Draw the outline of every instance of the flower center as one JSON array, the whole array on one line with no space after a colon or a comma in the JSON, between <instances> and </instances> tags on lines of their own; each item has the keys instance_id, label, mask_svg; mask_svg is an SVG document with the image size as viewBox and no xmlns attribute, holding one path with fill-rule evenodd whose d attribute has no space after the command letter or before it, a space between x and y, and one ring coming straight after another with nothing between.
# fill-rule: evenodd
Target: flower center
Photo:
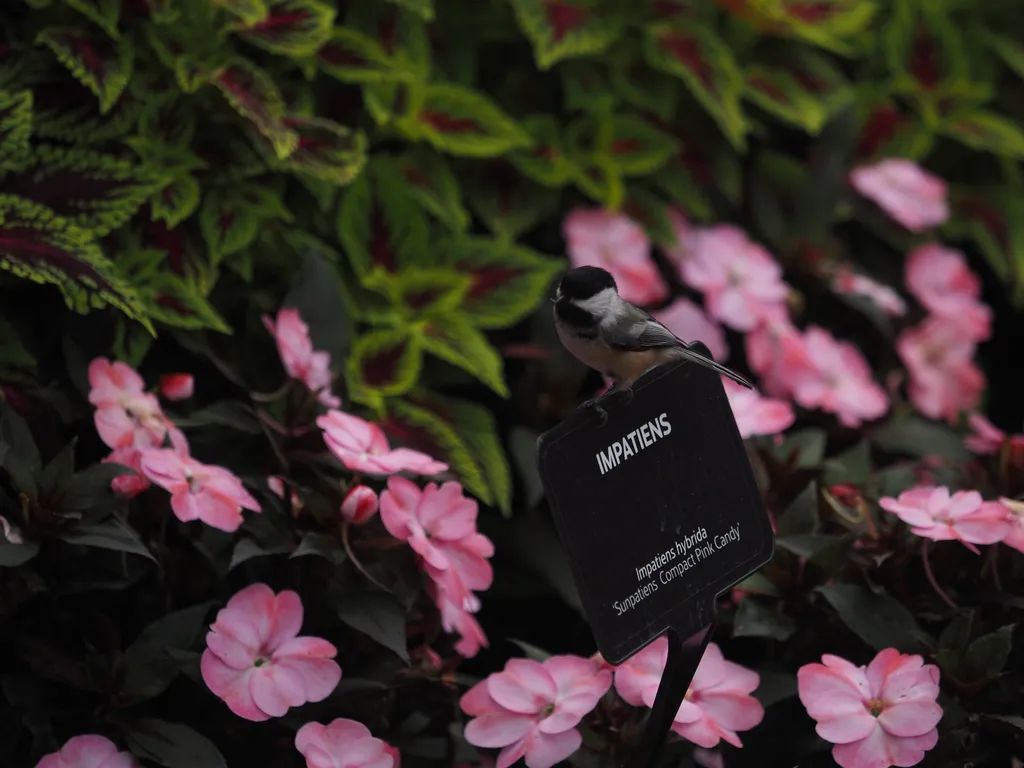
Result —
<instances>
[{"instance_id":1,"label":"flower center","mask_svg":"<svg viewBox=\"0 0 1024 768\"><path fill-rule=\"evenodd\" d=\"M552 703L548 703L541 711L540 715L541 713L542 718L546 718L552 714L556 706Z\"/></svg>"},{"instance_id":2,"label":"flower center","mask_svg":"<svg viewBox=\"0 0 1024 768\"><path fill-rule=\"evenodd\" d=\"M261 656L254 661L254 666L258 668L259 667L263 666L266 662L265 661Z\"/></svg>"},{"instance_id":3,"label":"flower center","mask_svg":"<svg viewBox=\"0 0 1024 768\"><path fill-rule=\"evenodd\" d=\"M197 479L191 473L187 473L185 478L187 483L189 492L192 493L196 493L199 489L199 483Z\"/></svg>"},{"instance_id":4,"label":"flower center","mask_svg":"<svg viewBox=\"0 0 1024 768\"><path fill-rule=\"evenodd\" d=\"M873 699L866 702L865 706L873 717L878 717L885 708L885 702L880 699Z\"/></svg>"}]
</instances>

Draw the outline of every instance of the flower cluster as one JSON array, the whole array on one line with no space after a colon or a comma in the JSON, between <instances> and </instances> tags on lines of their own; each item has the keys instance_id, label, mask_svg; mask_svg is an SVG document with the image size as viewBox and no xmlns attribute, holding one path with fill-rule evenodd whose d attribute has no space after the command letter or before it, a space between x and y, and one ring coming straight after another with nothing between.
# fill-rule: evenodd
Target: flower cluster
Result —
<instances>
[{"instance_id":1,"label":"flower cluster","mask_svg":"<svg viewBox=\"0 0 1024 768\"><path fill-rule=\"evenodd\" d=\"M1020 516L1015 509L1016 503L1009 500L985 501L979 491L965 490L952 492L945 486L917 486L900 494L897 498L884 497L878 502L882 508L898 517L911 527L911 533L935 541L954 540L959 541L972 551L978 553L977 544L987 545L1003 542L1020 550L1022 541Z\"/></svg>"},{"instance_id":2,"label":"flower cluster","mask_svg":"<svg viewBox=\"0 0 1024 768\"><path fill-rule=\"evenodd\" d=\"M264 315L262 319L265 326L275 339L282 363L288 376L305 384L308 389L317 396L318 401L327 407L336 408L341 405L340 399L332 393L331 385L330 356L327 352L314 350L308 327L301 317L297 309L285 307L279 310L275 321Z\"/></svg>"}]
</instances>

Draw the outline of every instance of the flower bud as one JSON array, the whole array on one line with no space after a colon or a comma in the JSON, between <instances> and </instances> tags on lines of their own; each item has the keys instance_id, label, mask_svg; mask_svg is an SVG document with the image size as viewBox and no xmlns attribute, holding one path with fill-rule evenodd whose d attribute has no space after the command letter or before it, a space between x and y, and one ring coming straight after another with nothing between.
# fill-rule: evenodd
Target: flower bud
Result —
<instances>
[{"instance_id":1,"label":"flower bud","mask_svg":"<svg viewBox=\"0 0 1024 768\"><path fill-rule=\"evenodd\" d=\"M341 507L341 513L344 519L356 525L362 525L369 521L378 511L378 498L376 493L368 487L363 485L357 485L350 490L343 501Z\"/></svg>"},{"instance_id":2,"label":"flower bud","mask_svg":"<svg viewBox=\"0 0 1024 768\"><path fill-rule=\"evenodd\" d=\"M174 401L184 400L189 398L193 395L194 387L194 379L192 375L182 373L161 375L159 384L161 393L166 399Z\"/></svg>"}]
</instances>

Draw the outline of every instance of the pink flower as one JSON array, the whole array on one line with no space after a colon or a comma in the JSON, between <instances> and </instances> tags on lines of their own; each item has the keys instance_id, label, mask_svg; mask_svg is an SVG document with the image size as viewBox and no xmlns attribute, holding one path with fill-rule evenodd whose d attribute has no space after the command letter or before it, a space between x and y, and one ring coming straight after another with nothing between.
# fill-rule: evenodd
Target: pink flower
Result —
<instances>
[{"instance_id":1,"label":"pink flower","mask_svg":"<svg viewBox=\"0 0 1024 768\"><path fill-rule=\"evenodd\" d=\"M290 708L324 700L336 687L341 677L341 669L334 659L337 649L326 641L316 637L297 636L303 622L303 606L298 595L291 591L283 591L276 595L267 584L257 583L237 592L219 612L206 637L207 647L201 658L202 676L210 690L225 702L236 715L251 721L263 721L284 715Z\"/></svg>"},{"instance_id":2,"label":"pink flower","mask_svg":"<svg viewBox=\"0 0 1024 768\"><path fill-rule=\"evenodd\" d=\"M841 266L835 272L832 282L832 288L836 293L846 295L853 294L863 296L872 302L886 315L894 317L904 315L906 311L906 304L896 291L864 275L856 273L845 266Z\"/></svg>"},{"instance_id":3,"label":"pink flower","mask_svg":"<svg viewBox=\"0 0 1024 768\"><path fill-rule=\"evenodd\" d=\"M267 485L271 492L279 498L289 502L293 515L302 509L302 503L297 493L293 490L288 494L286 494L286 485L283 477L276 475L271 475L266 478Z\"/></svg>"},{"instance_id":4,"label":"pink flower","mask_svg":"<svg viewBox=\"0 0 1024 768\"><path fill-rule=\"evenodd\" d=\"M182 456L172 450L160 449L147 451L142 455L141 464L142 471L151 481L171 493L171 508L177 518L184 522L198 519L210 526L228 532L235 532L243 523L242 508L260 512L261 506L244 487L240 479L225 468L213 465L205 465L194 459Z\"/></svg>"},{"instance_id":5,"label":"pink flower","mask_svg":"<svg viewBox=\"0 0 1024 768\"><path fill-rule=\"evenodd\" d=\"M973 432L964 439L965 446L975 454L984 455L996 454L1001 450L1008 437L1005 432L999 429L979 413L972 413L968 418L968 424ZM1024 435L1016 435L1010 438L1011 444L1016 443L1024 449Z\"/></svg>"},{"instance_id":6,"label":"pink flower","mask_svg":"<svg viewBox=\"0 0 1024 768\"><path fill-rule=\"evenodd\" d=\"M945 418L951 423L955 423L961 411L969 411L977 407L986 383L985 376L973 362L975 344L956 329L956 324L937 316L931 316L915 327L906 329L897 337L896 350L909 372L909 395L916 408L931 419Z\"/></svg>"},{"instance_id":7,"label":"pink flower","mask_svg":"<svg viewBox=\"0 0 1024 768\"><path fill-rule=\"evenodd\" d=\"M723 329L716 323L710 320L700 306L685 298L678 298L666 308L652 313L654 317L679 338L689 342L700 341L706 345L716 361L720 362L727 359L730 352Z\"/></svg>"},{"instance_id":8,"label":"pink flower","mask_svg":"<svg viewBox=\"0 0 1024 768\"><path fill-rule=\"evenodd\" d=\"M542 662L525 659L510 659L502 672L492 674L465 693L460 702L463 711L473 718L465 727L465 739L475 746L485 748L501 748L496 768L507 768L523 757L528 768L548 768L567 758L581 746L582 738L576 727L584 716L592 710L611 685L612 675L589 660L569 655L556 655Z\"/></svg>"},{"instance_id":9,"label":"pink flower","mask_svg":"<svg viewBox=\"0 0 1024 768\"><path fill-rule=\"evenodd\" d=\"M908 289L928 311L951 322L951 327L972 341L983 341L991 336L992 310L980 301L981 285L979 278L969 269L962 253L935 243L928 243L917 248L908 255L905 267L905 281Z\"/></svg>"},{"instance_id":10,"label":"pink flower","mask_svg":"<svg viewBox=\"0 0 1024 768\"><path fill-rule=\"evenodd\" d=\"M623 214L609 212L601 208L578 208L569 213L563 223L563 236L566 242L566 249L573 266L595 266L604 268L614 276L621 297L637 305L658 304L668 296L668 288L651 258L651 244L643 228Z\"/></svg>"},{"instance_id":11,"label":"pink flower","mask_svg":"<svg viewBox=\"0 0 1024 768\"><path fill-rule=\"evenodd\" d=\"M330 355L326 351L314 351L307 324L301 319L299 311L294 308L280 308L277 315L276 324L266 315L262 317L265 326L275 339L282 363L288 376L301 381L313 392L317 394L320 402L330 408L340 407L340 401L331 391Z\"/></svg>"},{"instance_id":12,"label":"pink flower","mask_svg":"<svg viewBox=\"0 0 1024 768\"><path fill-rule=\"evenodd\" d=\"M917 232L943 223L950 217L947 202L947 186L944 181L924 171L914 162L901 158L887 158L871 166L863 166L852 171L850 175L851 184L857 192L874 202L893 219L911 231Z\"/></svg>"},{"instance_id":13,"label":"pink flower","mask_svg":"<svg viewBox=\"0 0 1024 768\"><path fill-rule=\"evenodd\" d=\"M686 257L690 237L695 230L683 213L676 207L672 206L665 211L676 236L676 241L674 245L662 248L666 256L678 267Z\"/></svg>"},{"instance_id":14,"label":"pink flower","mask_svg":"<svg viewBox=\"0 0 1024 768\"><path fill-rule=\"evenodd\" d=\"M447 470L449 466L421 452L405 448L391 449L386 437L380 427L353 415L337 410L330 410L315 421L321 429L328 448L350 470L377 475L388 475L403 471L427 475L433 475Z\"/></svg>"},{"instance_id":15,"label":"pink flower","mask_svg":"<svg viewBox=\"0 0 1024 768\"><path fill-rule=\"evenodd\" d=\"M795 401L806 408L817 408L836 415L842 424L849 427L858 427L862 421L875 419L885 414L889 408L889 401L885 392L873 379L870 367L857 348L848 342L837 340L825 330L817 326L809 326L804 334L805 351L811 369L800 374L793 383L793 393Z\"/></svg>"},{"instance_id":16,"label":"pink flower","mask_svg":"<svg viewBox=\"0 0 1024 768\"><path fill-rule=\"evenodd\" d=\"M473 603L468 609L464 600L461 604L457 597L454 601L447 591L440 585L435 583L428 585L427 591L438 606L442 627L448 633L457 634L461 637L454 645L455 651L464 658L473 658L482 647L488 647L488 640L482 628L473 615L478 607L479 603Z\"/></svg>"},{"instance_id":17,"label":"pink flower","mask_svg":"<svg viewBox=\"0 0 1024 768\"><path fill-rule=\"evenodd\" d=\"M894 514L910 526L913 534L937 541L948 540L959 540L975 553L979 552L973 544L993 544L1003 539L1010 530L1006 507L996 502L985 502L978 491L957 491L951 495L948 487L918 486L902 493L896 498L884 497L879 500L880 507Z\"/></svg>"},{"instance_id":18,"label":"pink flower","mask_svg":"<svg viewBox=\"0 0 1024 768\"><path fill-rule=\"evenodd\" d=\"M737 732L754 728L764 717L764 708L750 693L760 684L758 674L737 664L725 660L719 647L713 641L708 646L676 716L671 730L700 747L711 748L723 740L738 747L743 746ZM618 667L615 672L615 689L628 704L652 707L665 668L668 648L667 639L663 635Z\"/></svg>"},{"instance_id":19,"label":"pink flower","mask_svg":"<svg viewBox=\"0 0 1024 768\"><path fill-rule=\"evenodd\" d=\"M406 541L422 559L428 575L447 592L448 599L464 608L472 598L470 591L488 589L493 579L493 571L487 559L494 554L493 542L476 531L477 503L463 494L462 486L453 480L442 484L430 483L421 491L414 483L400 476L392 476L380 498L380 515L385 527L395 538Z\"/></svg>"},{"instance_id":20,"label":"pink flower","mask_svg":"<svg viewBox=\"0 0 1024 768\"><path fill-rule=\"evenodd\" d=\"M756 391L745 388L729 380L722 379L741 437L746 438L756 435L775 435L790 427L796 418L790 403L783 400L767 398Z\"/></svg>"},{"instance_id":21,"label":"pink flower","mask_svg":"<svg viewBox=\"0 0 1024 768\"><path fill-rule=\"evenodd\" d=\"M737 331L751 332L766 320L771 310L784 303L790 289L782 279L782 269L765 248L749 239L741 229L731 225L720 225L715 227L695 229L688 239L687 255L680 265L680 278L688 285L703 292L708 315Z\"/></svg>"},{"instance_id":22,"label":"pink flower","mask_svg":"<svg viewBox=\"0 0 1024 768\"><path fill-rule=\"evenodd\" d=\"M368 487L363 485L356 485L348 492L341 505L341 514L344 519L355 525L362 525L369 521L378 511L378 498L376 493Z\"/></svg>"},{"instance_id":23,"label":"pink flower","mask_svg":"<svg viewBox=\"0 0 1024 768\"><path fill-rule=\"evenodd\" d=\"M37 763L35 768L138 768L138 764L129 752L118 751L116 745L108 739L99 735L80 735L70 739L56 752L46 755Z\"/></svg>"},{"instance_id":24,"label":"pink flower","mask_svg":"<svg viewBox=\"0 0 1024 768\"><path fill-rule=\"evenodd\" d=\"M1008 511L1007 520L1011 528L1000 542L1006 545L1024 553L1024 502L1011 499L1004 497L1000 497L999 501Z\"/></svg>"},{"instance_id":25,"label":"pink flower","mask_svg":"<svg viewBox=\"0 0 1024 768\"><path fill-rule=\"evenodd\" d=\"M178 373L161 376L160 381L160 389L163 396L169 400L175 401L188 399L194 394L194 379L190 374Z\"/></svg>"},{"instance_id":26,"label":"pink flower","mask_svg":"<svg viewBox=\"0 0 1024 768\"><path fill-rule=\"evenodd\" d=\"M374 737L363 724L349 719L337 718L326 726L315 722L308 723L300 728L295 737L295 746L305 759L308 768L397 768L396 751L385 742Z\"/></svg>"},{"instance_id":27,"label":"pink flower","mask_svg":"<svg viewBox=\"0 0 1024 768\"><path fill-rule=\"evenodd\" d=\"M809 358L803 334L791 322L783 306L769 312L765 323L745 336L745 347L749 365L761 378L761 387L765 393L774 397L792 397L795 382L805 375L814 375L814 368Z\"/></svg>"},{"instance_id":28,"label":"pink flower","mask_svg":"<svg viewBox=\"0 0 1024 768\"><path fill-rule=\"evenodd\" d=\"M911 766L921 761L925 753L936 745L938 738L937 725L942 716L942 709L936 702L939 692L939 669L933 665L924 665L921 656L900 654L896 649L890 648L879 652L867 667L859 666L836 656L824 655L821 663L806 664L798 670L798 694L809 715L817 721L816 730L820 737L834 744L831 756L843 768L887 768L891 766Z\"/></svg>"},{"instance_id":29,"label":"pink flower","mask_svg":"<svg viewBox=\"0 0 1024 768\"><path fill-rule=\"evenodd\" d=\"M143 379L128 365L119 361L112 362L102 357L97 357L89 365L88 376L90 383L89 402L96 407L95 425L101 439L112 449L134 446L143 447L155 447L161 445L167 433L168 422L155 396L146 392Z\"/></svg>"},{"instance_id":30,"label":"pink flower","mask_svg":"<svg viewBox=\"0 0 1024 768\"><path fill-rule=\"evenodd\" d=\"M111 480L111 487L114 492L127 498L131 498L150 487L151 481L143 473L141 460L143 453L136 448L128 446L114 449L102 462L120 464L133 470L135 474L126 473Z\"/></svg>"}]
</instances>

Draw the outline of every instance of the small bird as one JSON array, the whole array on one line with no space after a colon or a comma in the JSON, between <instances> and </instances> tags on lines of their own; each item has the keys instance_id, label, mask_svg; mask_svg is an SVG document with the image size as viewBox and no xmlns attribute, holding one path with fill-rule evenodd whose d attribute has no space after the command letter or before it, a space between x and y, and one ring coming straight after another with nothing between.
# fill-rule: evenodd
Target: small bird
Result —
<instances>
[{"instance_id":1,"label":"small bird","mask_svg":"<svg viewBox=\"0 0 1024 768\"><path fill-rule=\"evenodd\" d=\"M553 311L557 333L564 347L581 362L611 379L613 387L605 396L624 391L631 402L633 394L632 385L646 372L659 365L679 359L686 359L709 368L750 389L753 385L731 370L692 349L644 310L620 298L614 278L608 271L598 267L584 266L569 270L562 278L557 288ZM605 422L607 414L597 401L603 398L595 397L582 403L580 407L593 407Z\"/></svg>"}]
</instances>

